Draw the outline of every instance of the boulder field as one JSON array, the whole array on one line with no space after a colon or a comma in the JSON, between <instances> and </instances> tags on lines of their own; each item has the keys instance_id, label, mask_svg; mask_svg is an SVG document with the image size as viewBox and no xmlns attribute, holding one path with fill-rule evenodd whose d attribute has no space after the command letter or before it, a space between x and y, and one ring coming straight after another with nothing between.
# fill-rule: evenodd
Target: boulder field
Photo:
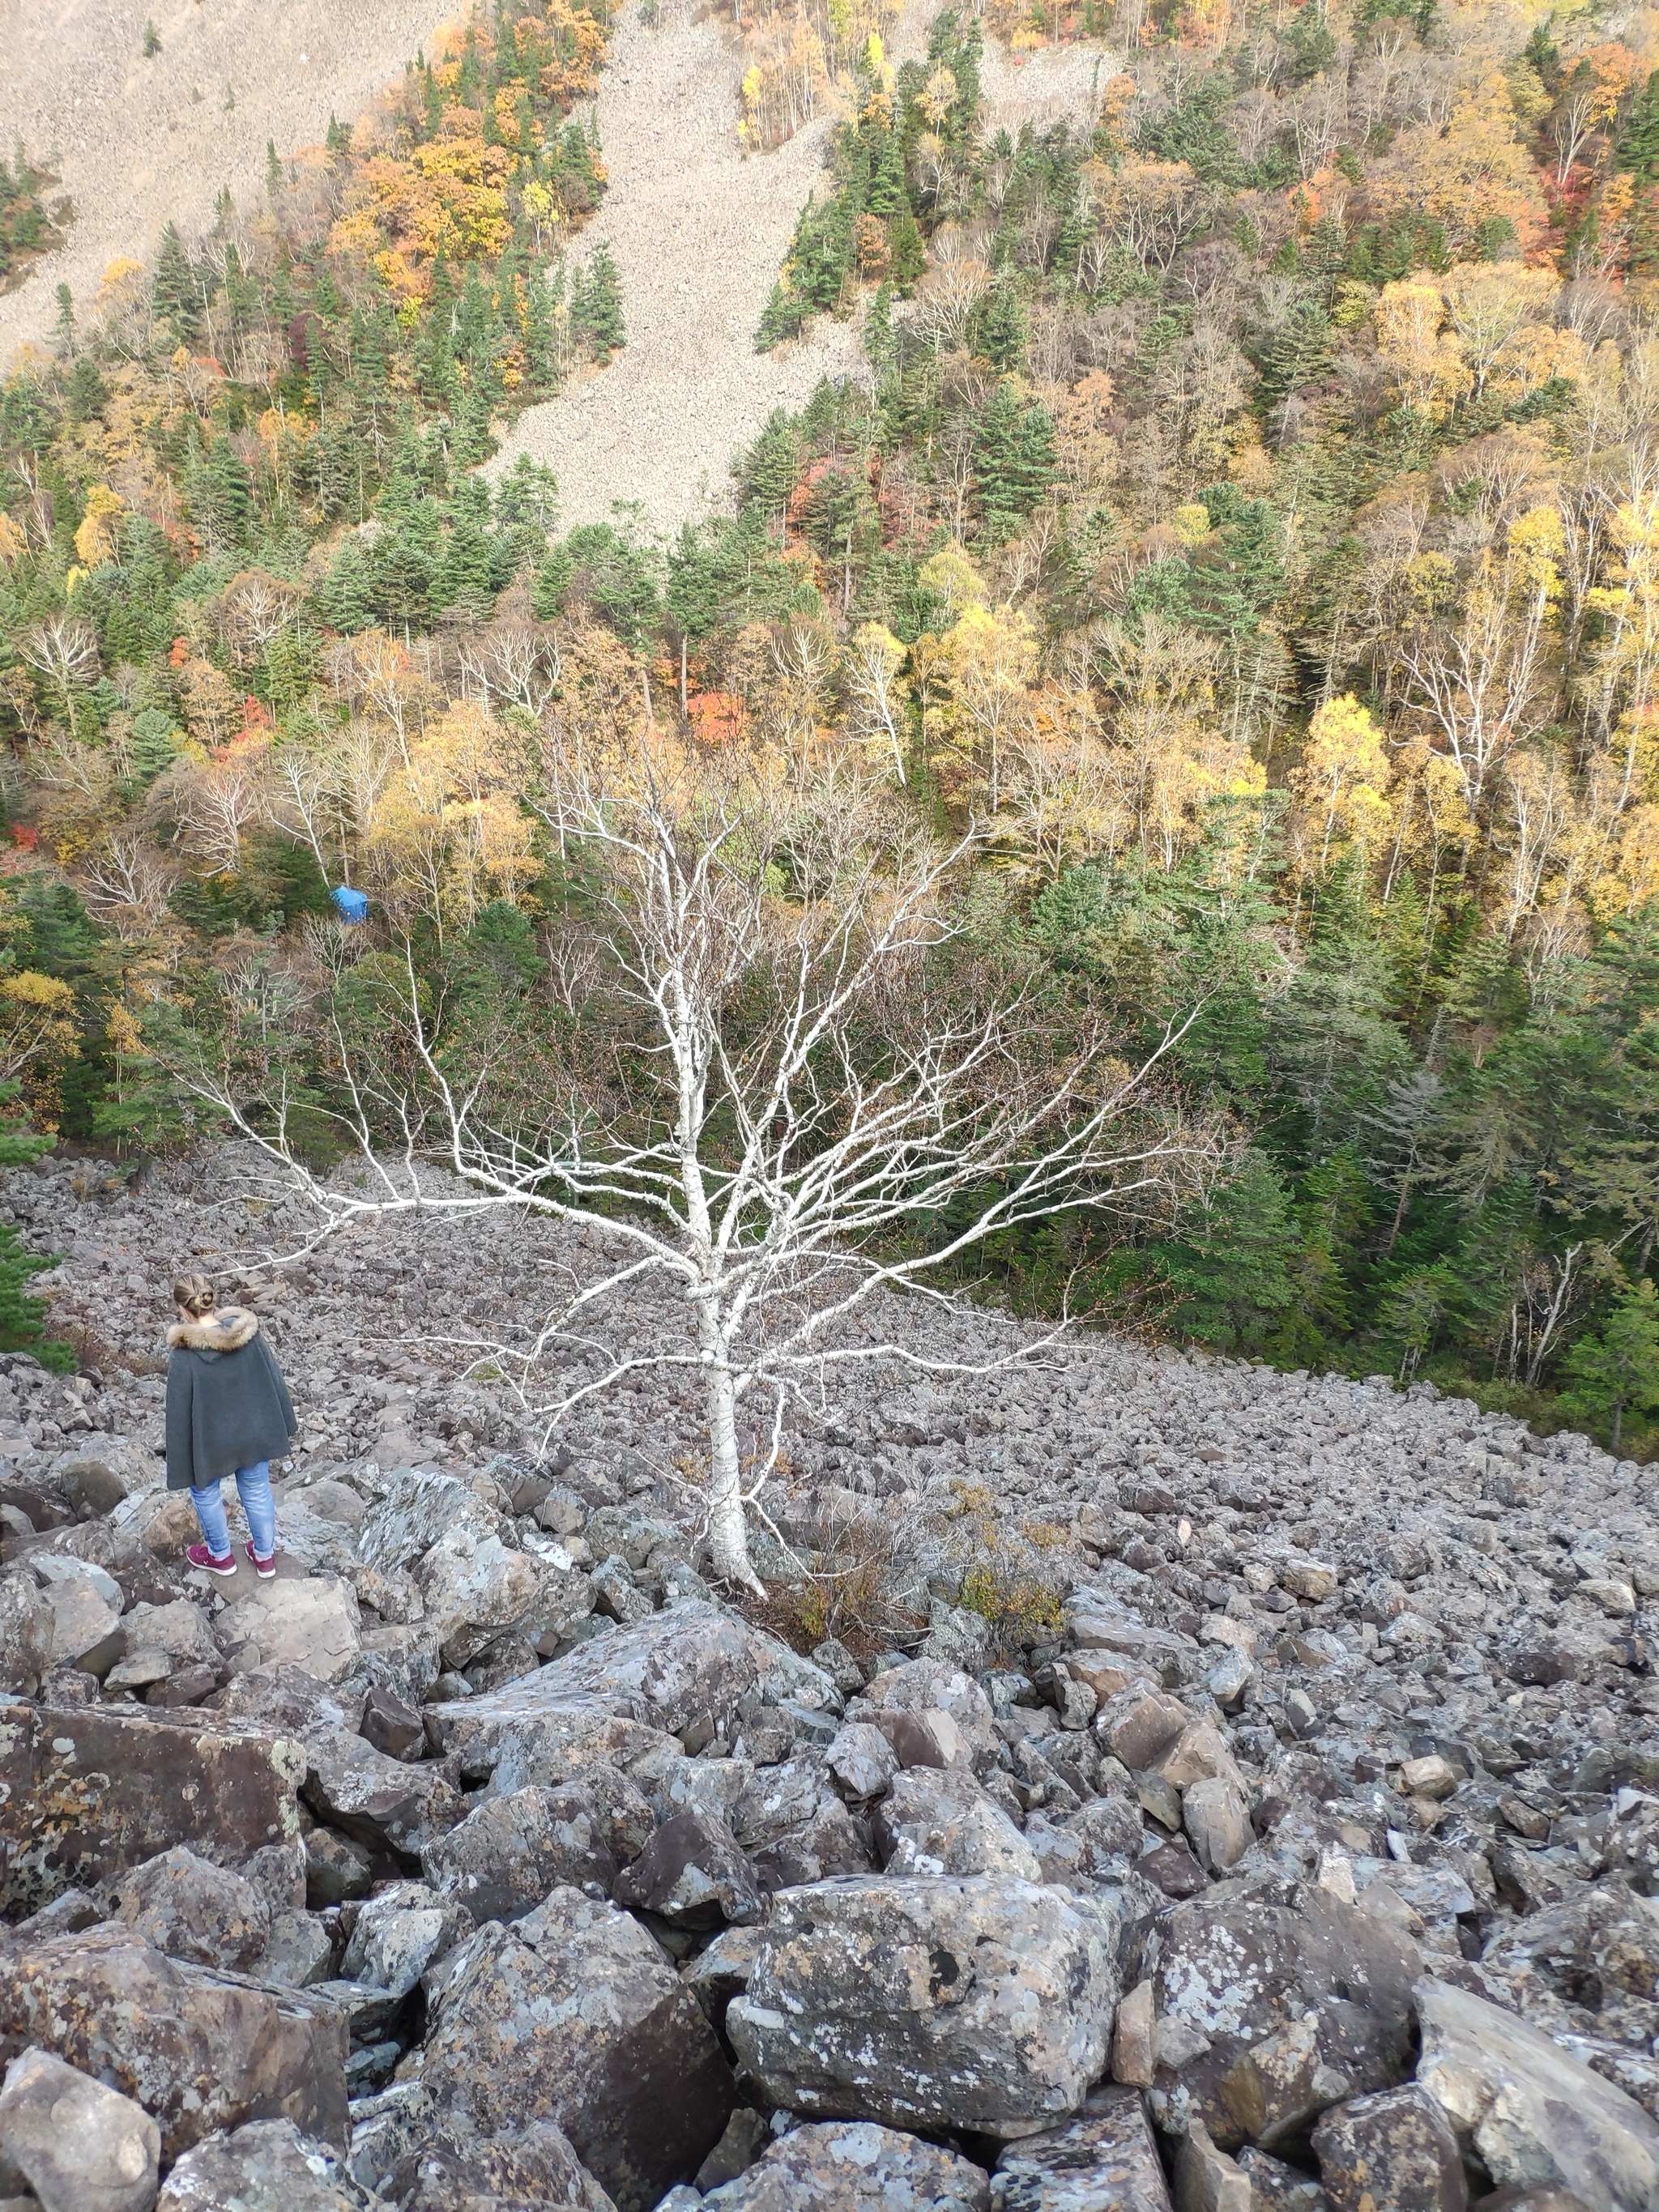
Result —
<instances>
[{"instance_id":1,"label":"boulder field","mask_svg":"<svg viewBox=\"0 0 1659 2212\"><path fill-rule=\"evenodd\" d=\"M452 1343L522 1326L548 1267L592 1273L592 1248L549 1224L421 1217L358 1230L276 1276L259 1261L299 1224L232 1152L141 1178L52 1164L8 1177L3 1203L34 1241L64 1255L48 1285L84 1363L73 1380L0 1356L0 2207L60 2212L401 2207L402 2212L688 2211L1420 2212L1659 2208L1659 1539L1650 1471L1419 1388L1292 1375L1080 1335L1052 1350L1004 1317L890 1300L868 1316L874 1337L971 1375L874 1361L792 1423L757 1527L767 1607L711 1587L698 1527L696 1401L663 1378L545 1432ZM291 1381L303 1433L277 1483L280 1574L210 1581L187 1568L194 1520L158 1461L167 1279L188 1261L252 1293ZM890 1584L881 1630L812 1641L791 1584L875 1559ZM672 1307L640 1296L615 1317L633 1348L671 1341Z\"/></svg>"}]
</instances>

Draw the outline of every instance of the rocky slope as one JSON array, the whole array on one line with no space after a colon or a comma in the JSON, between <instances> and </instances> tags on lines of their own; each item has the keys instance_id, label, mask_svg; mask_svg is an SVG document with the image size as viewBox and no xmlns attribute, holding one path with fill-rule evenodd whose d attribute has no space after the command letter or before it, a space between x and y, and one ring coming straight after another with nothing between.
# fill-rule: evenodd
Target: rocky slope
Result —
<instances>
[{"instance_id":1,"label":"rocky slope","mask_svg":"<svg viewBox=\"0 0 1659 2212\"><path fill-rule=\"evenodd\" d=\"M331 114L349 121L364 111L456 10L431 0L355 0L349 9L322 0L289 0L277 10L249 0L21 0L6 9L0 44L0 109L9 161L14 137L57 175L75 213L64 246L33 266L26 282L0 300L0 366L23 343L43 347L56 316L55 289L67 281L83 319L90 312L104 269L117 258L152 254L168 220L192 234L211 225L216 197L227 185L244 211L259 205L264 189L268 141L282 153L321 143ZM162 46L148 59L142 52L146 20L155 21Z\"/></svg>"},{"instance_id":2,"label":"rocky slope","mask_svg":"<svg viewBox=\"0 0 1659 2212\"><path fill-rule=\"evenodd\" d=\"M4 1200L33 1238L67 1255L50 1286L98 1371L68 1383L14 1356L0 1363L0 1816L10 1925L0 1941L0 2190L58 2206L219 2205L737 2209L1200 2207L1646 2207L1659 2202L1659 1808L1651 1620L1659 1565L1650 1472L1438 1398L1079 1339L1038 1371L934 1376L878 1364L795 1426L766 1505L796 1556L876 1561L900 1584L888 1639L797 1653L706 1586L695 1526L696 1407L664 1387L594 1412L544 1445L497 1384L461 1383L451 1336L521 1326L544 1270L591 1271L592 1251L549 1225L412 1218L327 1247L273 1295L258 1262L300 1224L230 1153L141 1182L50 1164L10 1176ZM190 1507L158 1486L164 1285L187 1262L251 1289L291 1377L305 1434L278 1492L282 1574L211 1583L185 1570ZM1018 1339L1006 1321L906 1304L874 1320L919 1354L983 1365ZM983 1610L1010 1559L1048 1559L1065 1604L997 1643ZM633 1343L666 1340L673 1311L638 1303L614 1320Z\"/></svg>"},{"instance_id":3,"label":"rocky slope","mask_svg":"<svg viewBox=\"0 0 1659 2212\"><path fill-rule=\"evenodd\" d=\"M653 27L630 11L618 21L598 99L598 120L611 181L600 214L574 256L579 262L601 239L611 246L622 277L628 344L608 368L519 417L485 473L498 476L522 453L551 466L559 483L561 521L567 526L612 520L614 504L638 505L647 526L668 532L731 507L731 459L779 405L799 410L823 375L846 375L859 358L851 326L827 322L786 352L756 355L753 337L803 203L822 185L827 118L808 127L776 154L745 160L734 132L740 58L714 20L690 21L676 10Z\"/></svg>"}]
</instances>

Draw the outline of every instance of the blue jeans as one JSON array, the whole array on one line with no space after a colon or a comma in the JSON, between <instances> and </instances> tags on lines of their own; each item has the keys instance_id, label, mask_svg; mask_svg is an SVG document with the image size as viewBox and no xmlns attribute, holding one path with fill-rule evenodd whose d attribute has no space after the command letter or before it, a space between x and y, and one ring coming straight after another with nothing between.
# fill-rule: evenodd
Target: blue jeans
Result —
<instances>
[{"instance_id":1,"label":"blue jeans","mask_svg":"<svg viewBox=\"0 0 1659 2212\"><path fill-rule=\"evenodd\" d=\"M276 1517L267 1460L235 1471L235 1481L256 1553L264 1559L275 1552ZM219 1481L191 1490L191 1494L206 1543L216 1557L224 1557L231 1549L227 1516Z\"/></svg>"}]
</instances>

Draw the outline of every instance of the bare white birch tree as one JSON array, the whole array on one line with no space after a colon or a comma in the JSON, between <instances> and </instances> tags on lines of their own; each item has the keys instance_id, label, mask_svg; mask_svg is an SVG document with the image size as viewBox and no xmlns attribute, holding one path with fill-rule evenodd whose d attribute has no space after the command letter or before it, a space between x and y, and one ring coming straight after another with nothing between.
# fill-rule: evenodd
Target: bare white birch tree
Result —
<instances>
[{"instance_id":1,"label":"bare white birch tree","mask_svg":"<svg viewBox=\"0 0 1659 2212\"><path fill-rule=\"evenodd\" d=\"M656 746L605 774L588 765L554 771L532 800L590 870L598 967L586 1043L550 991L534 1018L486 1036L447 1013L407 951L377 955L379 1010L319 1000L360 1170L352 1188L310 1171L300 1158L291 1054L255 1045L196 1063L185 1079L294 1177L327 1226L414 1208L528 1208L586 1228L612 1259L518 1345L492 1350L521 1385L590 1329L597 1307L653 1276L678 1284L685 1303L684 1343L614 1352L604 1374L568 1387L544 1408L550 1420L644 1369L678 1368L701 1377L708 1430L708 1535L717 1575L753 1587L745 1513L775 1462L786 1407L845 1362L884 1357L940 1369L898 1342L849 1338L875 1293L919 1286L999 1232L1099 1200L1145 1207L1218 1160L1220 1143L1185 1121L1159 1069L1179 1030L1134 1065L1112 1054L1101 1030L1048 1001L1042 970L972 956L961 889L977 832L943 848L886 799L833 776L803 793L741 764L719 775ZM744 1473L739 1413L773 1442Z\"/></svg>"}]
</instances>

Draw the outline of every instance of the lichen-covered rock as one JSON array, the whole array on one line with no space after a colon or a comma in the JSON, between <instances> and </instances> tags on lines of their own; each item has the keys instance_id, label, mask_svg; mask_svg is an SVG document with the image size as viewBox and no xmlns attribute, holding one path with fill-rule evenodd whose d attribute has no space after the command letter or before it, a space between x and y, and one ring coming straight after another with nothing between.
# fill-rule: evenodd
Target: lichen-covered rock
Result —
<instances>
[{"instance_id":1,"label":"lichen-covered rock","mask_svg":"<svg viewBox=\"0 0 1659 2212\"><path fill-rule=\"evenodd\" d=\"M409 1860L464 1816L465 1807L459 1794L435 1763L411 1764L386 1756L362 1737L342 1728L317 1728L308 1730L306 1739L307 1772L301 1793L317 1816L373 1850L390 1850Z\"/></svg>"},{"instance_id":2,"label":"lichen-covered rock","mask_svg":"<svg viewBox=\"0 0 1659 2212\"><path fill-rule=\"evenodd\" d=\"M898 1763L884 1734L869 1722L849 1722L843 1725L827 1748L826 1766L832 1784L850 1803L860 1803L882 1796L900 1769Z\"/></svg>"},{"instance_id":3,"label":"lichen-covered rock","mask_svg":"<svg viewBox=\"0 0 1659 2212\"><path fill-rule=\"evenodd\" d=\"M52 1661L52 1617L50 1604L31 1575L20 1571L0 1571L0 1696L33 1695Z\"/></svg>"},{"instance_id":4,"label":"lichen-covered rock","mask_svg":"<svg viewBox=\"0 0 1659 2212\"><path fill-rule=\"evenodd\" d=\"M289 2118L255 2121L230 2131L214 2134L187 2152L173 2168L160 2197L158 2212L369 2212L374 2201L355 2179L337 2148L305 2135Z\"/></svg>"},{"instance_id":5,"label":"lichen-covered rock","mask_svg":"<svg viewBox=\"0 0 1659 2212\"><path fill-rule=\"evenodd\" d=\"M1644 2212L1659 2200L1659 2126L1634 2100L1570 2056L1558 2043L1532 2026L1462 1989L1425 1978L1415 1992L1423 2045L1415 2075L1422 2090L1442 2109L1462 2142L1470 2143L1499 2186L1558 2185L1613 2212Z\"/></svg>"},{"instance_id":6,"label":"lichen-covered rock","mask_svg":"<svg viewBox=\"0 0 1659 2212\"><path fill-rule=\"evenodd\" d=\"M425 1469L403 1469L394 1479L386 1497L367 1511L357 1536L357 1557L365 1565L390 1573L411 1568L453 1528L462 1528L482 1538L499 1535L501 1517L459 1479Z\"/></svg>"},{"instance_id":7,"label":"lichen-covered rock","mask_svg":"<svg viewBox=\"0 0 1659 2212\"><path fill-rule=\"evenodd\" d=\"M1120 2087L1095 2092L1073 2119L1061 2127L1024 2138L1003 2150L991 2183L991 2212L1170 2212L1170 2200L1156 2142L1138 2094Z\"/></svg>"},{"instance_id":8,"label":"lichen-covered rock","mask_svg":"<svg viewBox=\"0 0 1659 2212\"><path fill-rule=\"evenodd\" d=\"M872 2118L890 2125L1013 2135L1069 2115L1104 2069L1118 1989L1110 1940L1103 1922L1063 1893L1012 1880L863 1876L779 1892L747 1990L729 2006L726 2029L741 2059L775 2100L804 2114Z\"/></svg>"},{"instance_id":9,"label":"lichen-covered rock","mask_svg":"<svg viewBox=\"0 0 1659 2212\"><path fill-rule=\"evenodd\" d=\"M511 2133L486 2137L452 2123L435 2131L399 2166L395 2179L402 2212L516 2212L519 2207L549 2212L556 2207L576 2208L576 2212L614 2212L613 2200L584 2168L562 2130L544 2120Z\"/></svg>"},{"instance_id":10,"label":"lichen-covered rock","mask_svg":"<svg viewBox=\"0 0 1659 2212\"><path fill-rule=\"evenodd\" d=\"M1312 2134L1312 2144L1332 2212L1370 2212L1385 2204L1394 2212L1466 2212L1469 2196L1457 2138L1442 2107L1416 2084L1408 2084L1360 2098L1328 2111Z\"/></svg>"},{"instance_id":11,"label":"lichen-covered rock","mask_svg":"<svg viewBox=\"0 0 1659 2212\"><path fill-rule=\"evenodd\" d=\"M1222 2083L1249 2050L1316 2012L1327 2043L1367 2051L1372 2071L1352 2087L1379 2087L1408 2070L1414 1984L1422 1966L1416 1943L1383 1919L1316 1887L1266 1875L1231 1881L1177 1906L1162 1932L1155 1981L1159 2066L1151 2096L1154 2117L1178 2129L1194 2115L1224 2150L1250 2139L1222 2094Z\"/></svg>"},{"instance_id":12,"label":"lichen-covered rock","mask_svg":"<svg viewBox=\"0 0 1659 2212\"><path fill-rule=\"evenodd\" d=\"M729 1828L714 1816L693 1812L680 1814L659 1826L643 1851L617 1882L615 1893L618 1904L651 1911L672 1925L698 1930L758 1920L764 1899L754 1873Z\"/></svg>"},{"instance_id":13,"label":"lichen-covered rock","mask_svg":"<svg viewBox=\"0 0 1659 2212\"><path fill-rule=\"evenodd\" d=\"M347 2124L345 2071L348 2042L345 2018L331 2007L311 2004L297 1993L272 1991L163 1956L127 1927L110 1924L70 1936L14 1945L0 1976L0 2033L54 2051L78 2070L112 2083L155 2117L161 2128L163 2159L169 2161L207 2135L255 2118L290 2118L303 2132L343 2142Z\"/></svg>"},{"instance_id":14,"label":"lichen-covered rock","mask_svg":"<svg viewBox=\"0 0 1659 2212\"><path fill-rule=\"evenodd\" d=\"M848 1708L848 1719L867 1721L882 1731L903 1765L967 1764L981 1774L995 1764L999 1745L989 1698L973 1675L938 1659L919 1659L879 1674ZM906 1721L924 1724L930 1716L939 1716L953 1725L949 1732L902 1725ZM931 1747L923 1746L923 1734L934 1736ZM953 1739L960 1752L952 1755Z\"/></svg>"},{"instance_id":15,"label":"lichen-covered rock","mask_svg":"<svg viewBox=\"0 0 1659 2212\"><path fill-rule=\"evenodd\" d=\"M456 1954L433 2001L420 2075L442 2108L465 2113L485 2136L550 2118L564 2130L585 2165L625 2212L647 2212L671 2185L692 2176L724 2130L734 2097L730 2071L703 2014L653 1939L628 1914L564 1887L512 1926L486 1925Z\"/></svg>"},{"instance_id":16,"label":"lichen-covered rock","mask_svg":"<svg viewBox=\"0 0 1659 2212\"><path fill-rule=\"evenodd\" d=\"M1043 1879L1037 1855L1011 1820L967 1770L920 1768L900 1771L877 1811L873 1826L878 1853L889 1875L1000 1875L1035 1882Z\"/></svg>"},{"instance_id":17,"label":"lichen-covered rock","mask_svg":"<svg viewBox=\"0 0 1659 2212\"><path fill-rule=\"evenodd\" d=\"M533 1787L487 1799L450 1831L425 1847L422 1863L434 1890L464 1905L477 1922L515 1920L538 1905L552 1888L566 1884L608 1896L617 1875L617 1864L605 1843L599 1813L580 1784L565 1784L556 1789Z\"/></svg>"},{"instance_id":18,"label":"lichen-covered rock","mask_svg":"<svg viewBox=\"0 0 1659 2212\"><path fill-rule=\"evenodd\" d=\"M263 1666L290 1665L304 1669L321 1682L341 1683L356 1668L362 1649L361 1615L350 1583L338 1577L283 1576L265 1582L249 1576L246 1588L233 1584L236 1597L216 1626L221 1645L228 1652L244 1641L257 1646Z\"/></svg>"},{"instance_id":19,"label":"lichen-covered rock","mask_svg":"<svg viewBox=\"0 0 1659 2212\"><path fill-rule=\"evenodd\" d=\"M0 1859L6 1869L5 1903L32 1910L69 1887L90 1887L182 1843L234 1864L262 1847L297 1837L301 1822L296 1786L305 1772L305 1753L296 1742L222 1723L210 1729L165 1721L117 1706L85 1706L65 1710L0 1701Z\"/></svg>"},{"instance_id":20,"label":"lichen-covered rock","mask_svg":"<svg viewBox=\"0 0 1659 2212\"><path fill-rule=\"evenodd\" d=\"M269 1906L258 1891L241 1875L204 1861L186 1846L179 1845L127 1873L108 1886L112 1917L127 1923L156 1948L172 1956L210 1966L243 1969L264 1949L270 1939L271 1919Z\"/></svg>"},{"instance_id":21,"label":"lichen-covered rock","mask_svg":"<svg viewBox=\"0 0 1659 2212\"><path fill-rule=\"evenodd\" d=\"M38 2048L26 2051L9 2065L0 2095L0 2188L9 2170L22 2178L45 2212L151 2212L156 2194L161 2134L155 2122L137 2102L73 2068L52 2053Z\"/></svg>"},{"instance_id":22,"label":"lichen-covered rock","mask_svg":"<svg viewBox=\"0 0 1659 2212\"><path fill-rule=\"evenodd\" d=\"M831 2122L796 2128L770 2147L744 2174L706 2193L702 2201L714 2212L986 2212L991 2198L984 2169L951 2151L868 2122Z\"/></svg>"},{"instance_id":23,"label":"lichen-covered rock","mask_svg":"<svg viewBox=\"0 0 1659 2212\"><path fill-rule=\"evenodd\" d=\"M453 1526L413 1567L412 1578L424 1601L426 1621L438 1635L447 1665L459 1668L529 1615L541 1592L544 1570L532 1553L507 1547L497 1534L481 1535L467 1526Z\"/></svg>"},{"instance_id":24,"label":"lichen-covered rock","mask_svg":"<svg viewBox=\"0 0 1659 2212\"><path fill-rule=\"evenodd\" d=\"M562 1662L556 1662L496 1692L427 1709L441 1749L455 1763L466 1788L486 1785L490 1795L503 1795L533 1784L550 1786L586 1775L596 1766L631 1770L653 1753L679 1757L682 1748L671 1735L617 1714L599 1697L544 1686Z\"/></svg>"},{"instance_id":25,"label":"lichen-covered rock","mask_svg":"<svg viewBox=\"0 0 1659 2212\"><path fill-rule=\"evenodd\" d=\"M383 1890L362 1905L341 1964L342 1977L404 1996L412 1990L430 1966L471 1933L473 1916L462 1905L419 1882L399 1882Z\"/></svg>"}]
</instances>

